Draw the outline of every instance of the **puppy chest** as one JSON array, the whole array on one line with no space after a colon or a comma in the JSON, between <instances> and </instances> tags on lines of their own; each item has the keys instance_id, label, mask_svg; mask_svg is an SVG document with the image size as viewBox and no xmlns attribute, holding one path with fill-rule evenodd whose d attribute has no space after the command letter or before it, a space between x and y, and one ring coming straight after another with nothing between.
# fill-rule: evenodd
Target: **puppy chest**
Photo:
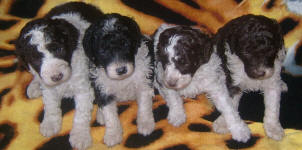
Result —
<instances>
[{"instance_id":1,"label":"puppy chest","mask_svg":"<svg viewBox=\"0 0 302 150\"><path fill-rule=\"evenodd\" d=\"M134 83L134 82L116 81L110 81L108 82L103 82L103 84L101 86L102 92L107 95L113 95L115 96L117 101L122 101L135 100L136 98L136 91L137 89Z\"/></svg>"}]
</instances>

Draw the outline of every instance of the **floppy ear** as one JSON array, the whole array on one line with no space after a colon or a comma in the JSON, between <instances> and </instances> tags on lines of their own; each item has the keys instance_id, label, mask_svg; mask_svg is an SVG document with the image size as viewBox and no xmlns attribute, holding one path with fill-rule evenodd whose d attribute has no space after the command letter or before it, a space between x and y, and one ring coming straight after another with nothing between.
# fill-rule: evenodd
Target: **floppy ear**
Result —
<instances>
[{"instance_id":1,"label":"floppy ear","mask_svg":"<svg viewBox=\"0 0 302 150\"><path fill-rule=\"evenodd\" d=\"M28 70L29 70L28 62L27 62L25 58L26 46L27 48L26 43L26 39L24 39L24 38L20 36L15 42L14 45L15 43L15 48L16 48L15 52L17 57L18 63L18 67L21 71Z\"/></svg>"},{"instance_id":2,"label":"floppy ear","mask_svg":"<svg viewBox=\"0 0 302 150\"><path fill-rule=\"evenodd\" d=\"M93 48L94 48L93 44L94 44L96 39L96 35L94 35L95 33L95 29L94 25L90 25L90 27L86 30L83 40L83 47L86 55L89 59L91 61L94 63L96 62L96 58L94 53L93 52Z\"/></svg>"}]
</instances>

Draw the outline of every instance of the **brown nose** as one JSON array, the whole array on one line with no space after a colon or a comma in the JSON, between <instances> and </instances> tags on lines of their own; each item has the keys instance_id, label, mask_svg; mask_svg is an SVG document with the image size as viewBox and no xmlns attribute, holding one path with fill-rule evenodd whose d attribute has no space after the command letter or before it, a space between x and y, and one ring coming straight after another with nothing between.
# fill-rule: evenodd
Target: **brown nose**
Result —
<instances>
[{"instance_id":1,"label":"brown nose","mask_svg":"<svg viewBox=\"0 0 302 150\"><path fill-rule=\"evenodd\" d=\"M63 74L62 73L58 73L60 74L53 75L51 78L52 81L56 82L60 81L63 77Z\"/></svg>"}]
</instances>

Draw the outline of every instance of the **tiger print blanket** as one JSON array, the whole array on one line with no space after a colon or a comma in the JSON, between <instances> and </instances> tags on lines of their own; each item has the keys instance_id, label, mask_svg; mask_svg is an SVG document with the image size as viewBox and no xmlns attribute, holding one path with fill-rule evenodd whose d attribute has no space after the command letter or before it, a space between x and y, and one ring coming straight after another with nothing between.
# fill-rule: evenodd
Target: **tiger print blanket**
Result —
<instances>
[{"instance_id":1,"label":"tiger print blanket","mask_svg":"<svg viewBox=\"0 0 302 150\"><path fill-rule=\"evenodd\" d=\"M242 98L239 109L241 116L252 130L252 138L246 143L239 143L231 139L231 134L217 134L213 132L212 123L219 114L205 96L201 95L193 99L185 99L185 107L188 121L180 127L172 127L166 120L168 109L162 98L158 94L154 99L153 111L156 123L156 130L150 135L145 137L137 133L135 121L137 109L136 102L119 103L118 111L124 130L122 143L111 148L112 150L131 149L156 150L187 150L210 149L264 149L273 150L278 149L295 150L302 149L302 94L302 76L292 75L285 69L281 76L288 85L289 92L282 94L280 117L281 124L285 129L285 138L281 141L275 141L265 136L262 121L264 113L263 96L258 92L246 93ZM72 99L64 99L62 103L63 127L59 134L50 138L43 137L39 132L39 125L43 116L43 106L41 98L35 99L28 99L25 94L26 88L33 76L27 72L19 70L14 51L14 42L23 26L32 19L41 17L52 8L70 0L0 0L0 149L15 150L31 150L35 149L42 150L65 150L72 149L68 141L74 113L74 103ZM138 23L143 33L152 34L162 22L175 24L192 25L208 29L212 33L231 19L248 13L261 14L278 20L285 34L285 47L294 52L293 59L297 65L302 64L302 17L288 10L283 0L82 0L100 8L103 12L108 13L114 12L133 17ZM97 124L95 120L96 108L94 108L91 132L93 137L93 146L89 149L109 149L103 142L105 127Z\"/></svg>"}]
</instances>

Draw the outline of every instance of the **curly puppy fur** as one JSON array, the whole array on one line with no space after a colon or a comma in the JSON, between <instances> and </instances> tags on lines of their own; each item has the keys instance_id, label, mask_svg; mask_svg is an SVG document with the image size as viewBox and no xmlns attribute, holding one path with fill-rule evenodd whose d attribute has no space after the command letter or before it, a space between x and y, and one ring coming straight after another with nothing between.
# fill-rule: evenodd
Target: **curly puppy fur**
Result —
<instances>
[{"instance_id":1,"label":"curly puppy fur","mask_svg":"<svg viewBox=\"0 0 302 150\"><path fill-rule=\"evenodd\" d=\"M284 135L283 129L280 124L279 119L279 112L281 91L287 91L287 86L281 79L280 75L282 63L285 56L285 51L283 37L279 24L275 21L264 16L250 15L245 15L232 20L220 29L216 35L215 40L217 46L217 50L222 61L222 66L227 77L226 83L229 90L229 94L233 98L232 102L234 107L238 109L239 102L243 91L252 91L259 90L264 93L265 112L264 121L264 127L267 135L271 138L277 140L281 140ZM225 123L226 119L221 116L214 123L214 130L219 133L225 133L228 131L225 127Z\"/></svg>"},{"instance_id":2,"label":"curly puppy fur","mask_svg":"<svg viewBox=\"0 0 302 150\"><path fill-rule=\"evenodd\" d=\"M55 7L47 14L45 18L34 20L30 22L23 28L19 37L16 43L16 51L21 62L24 62L26 68L33 74L34 78L27 89L27 95L31 98L36 98L42 95L44 106L44 118L40 126L40 131L43 135L48 137L56 134L61 130L62 116L60 106L63 97L70 97L74 98L76 107L73 125L70 135L70 142L72 146L78 149L85 149L92 144L92 139L90 133L90 123L94 97L93 90L90 84L89 80L88 59L85 55L84 50L82 45L82 41L85 31L91 24L89 20L97 19L103 14L93 6L84 3L76 2L71 2ZM90 12L88 15L86 12Z\"/></svg>"},{"instance_id":3,"label":"curly puppy fur","mask_svg":"<svg viewBox=\"0 0 302 150\"><path fill-rule=\"evenodd\" d=\"M125 101L137 99L138 107L137 118L138 132L144 135L148 135L154 130L155 124L152 109L152 97L154 96L153 81L153 66L154 58L153 54L152 41L143 35L141 33L139 27L135 21L128 17L117 14L107 14L93 24L88 28L84 38L84 43L83 43L86 54L91 61L90 70L90 77L95 93L96 101L100 107L97 116L97 121L101 124L105 123L106 129L104 139L104 143L109 146L116 145L122 141L122 127L118 117L116 102Z\"/></svg>"},{"instance_id":4,"label":"curly puppy fur","mask_svg":"<svg viewBox=\"0 0 302 150\"><path fill-rule=\"evenodd\" d=\"M155 86L159 89L159 91L166 101L169 108L168 119L171 124L175 126L179 126L186 121L186 117L181 96L189 98L193 98L200 94L205 93L213 102L217 108L227 120L227 126L231 133L234 140L245 142L250 138L250 131L246 124L242 121L232 105L225 82L225 75L220 65L221 61L216 51L213 51L212 43L210 37L199 30L190 27L182 26L174 26L163 24L156 32L154 36L155 62L156 66L155 68L156 78Z\"/></svg>"}]
</instances>

